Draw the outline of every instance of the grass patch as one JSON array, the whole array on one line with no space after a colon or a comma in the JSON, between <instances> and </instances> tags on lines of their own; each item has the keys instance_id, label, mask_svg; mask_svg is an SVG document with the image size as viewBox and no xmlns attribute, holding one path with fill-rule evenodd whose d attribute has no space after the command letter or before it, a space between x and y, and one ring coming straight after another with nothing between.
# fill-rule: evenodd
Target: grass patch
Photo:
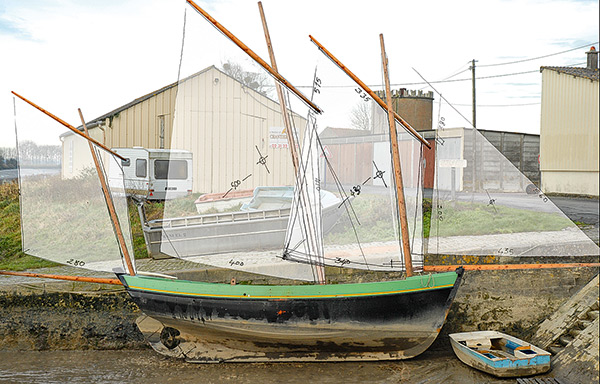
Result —
<instances>
[{"instance_id":1,"label":"grass patch","mask_svg":"<svg viewBox=\"0 0 600 384\"><path fill-rule=\"evenodd\" d=\"M23 271L33 269L51 267L57 266L60 264L55 263L29 255L24 254L11 259L3 259L0 262L0 270L13 271Z\"/></svg>"},{"instance_id":2,"label":"grass patch","mask_svg":"<svg viewBox=\"0 0 600 384\"><path fill-rule=\"evenodd\" d=\"M324 241L326 245L339 245L356 243L357 234L361 243L374 242L384 242L396 239L396 232L400 228L394 228L397 224L393 218L396 207L390 203L388 196L362 193L353 200L351 204L353 210L349 211L353 221L351 222L345 212L330 232L326 234ZM408 207L414 205L414 200L407 198L406 202ZM411 222L412 216L409 220L409 227L414 224Z\"/></svg>"},{"instance_id":3,"label":"grass patch","mask_svg":"<svg viewBox=\"0 0 600 384\"><path fill-rule=\"evenodd\" d=\"M169 200L166 208L168 212L169 217L180 217L193 216L198 215L197 209L195 203L200 193L195 193L187 196L175 199ZM161 204L164 208L164 203L160 203ZM162 214L162 209L160 213Z\"/></svg>"},{"instance_id":4,"label":"grass patch","mask_svg":"<svg viewBox=\"0 0 600 384\"><path fill-rule=\"evenodd\" d=\"M33 268L38 268L55 266L58 264L35 257L27 255L22 252L21 244L20 217L18 186L16 182L4 183L0 185L0 270L20 271Z\"/></svg>"},{"instance_id":5,"label":"grass patch","mask_svg":"<svg viewBox=\"0 0 600 384\"><path fill-rule=\"evenodd\" d=\"M30 269L58 266L59 264L26 254L22 251L19 197L19 188L16 182L0 184L0 270L20 271ZM141 259L149 257L147 251L139 217L136 206L129 200L128 209L135 259ZM146 203L146 213L149 219L161 218L164 206L163 202ZM59 210L53 214L66 216L75 207L66 207L64 211ZM182 207L190 208L189 199L193 202L196 198L188 197L186 202L181 203ZM71 189L77 192L77 187Z\"/></svg>"},{"instance_id":6,"label":"grass patch","mask_svg":"<svg viewBox=\"0 0 600 384\"><path fill-rule=\"evenodd\" d=\"M483 203L444 202L441 210L429 214L430 218L432 235L436 235L444 237L448 236L502 234L530 232L559 231L572 226L572 222L561 214L532 211L497 205L493 207Z\"/></svg>"},{"instance_id":7,"label":"grass patch","mask_svg":"<svg viewBox=\"0 0 600 384\"><path fill-rule=\"evenodd\" d=\"M550 231L559 231L573 226L572 222L559 213L553 213L539 212L496 205L496 209L486 204L456 202L452 204L446 201L440 215L436 212L432 212L432 199L424 199L422 204L423 238L439 235L445 237L450 236L499 234ZM392 221L383 217L391 211L388 200L375 195L361 195L353 201L352 205L362 224L356 227L361 242L387 241L394 240L395 236ZM347 219L342 218L325 238L325 244L348 244L356 241L354 229ZM579 226L585 226L585 223L575 223ZM409 206L411 201L406 201Z\"/></svg>"}]
</instances>

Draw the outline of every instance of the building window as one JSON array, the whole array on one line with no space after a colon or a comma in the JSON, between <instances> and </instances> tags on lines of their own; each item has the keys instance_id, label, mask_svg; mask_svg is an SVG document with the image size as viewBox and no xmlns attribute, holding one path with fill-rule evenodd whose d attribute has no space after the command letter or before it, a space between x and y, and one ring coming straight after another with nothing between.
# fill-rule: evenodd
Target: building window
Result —
<instances>
[{"instance_id":1,"label":"building window","mask_svg":"<svg viewBox=\"0 0 600 384\"><path fill-rule=\"evenodd\" d=\"M147 177L147 160L145 159L136 159L136 177L139 177L143 178Z\"/></svg>"},{"instance_id":2,"label":"building window","mask_svg":"<svg viewBox=\"0 0 600 384\"><path fill-rule=\"evenodd\" d=\"M154 175L156 179L176 179L183 180L187 179L188 173L187 164L187 160L155 160L154 165Z\"/></svg>"},{"instance_id":3,"label":"building window","mask_svg":"<svg viewBox=\"0 0 600 384\"><path fill-rule=\"evenodd\" d=\"M164 144L165 138L165 119L164 115L160 115L162 116L158 116L159 120L159 146L160 150L165 148Z\"/></svg>"}]
</instances>

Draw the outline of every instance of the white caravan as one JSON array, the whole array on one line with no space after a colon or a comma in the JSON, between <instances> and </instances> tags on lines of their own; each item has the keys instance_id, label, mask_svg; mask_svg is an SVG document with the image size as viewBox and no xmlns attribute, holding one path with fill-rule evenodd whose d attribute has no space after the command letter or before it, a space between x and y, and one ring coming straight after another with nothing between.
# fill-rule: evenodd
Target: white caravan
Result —
<instances>
[{"instance_id":1,"label":"white caravan","mask_svg":"<svg viewBox=\"0 0 600 384\"><path fill-rule=\"evenodd\" d=\"M148 149L139 147L131 148L113 148L114 151L128 160L122 162L126 190L131 194L151 200L162 200L184 196L192 193L192 153L186 150L168 149Z\"/></svg>"}]
</instances>

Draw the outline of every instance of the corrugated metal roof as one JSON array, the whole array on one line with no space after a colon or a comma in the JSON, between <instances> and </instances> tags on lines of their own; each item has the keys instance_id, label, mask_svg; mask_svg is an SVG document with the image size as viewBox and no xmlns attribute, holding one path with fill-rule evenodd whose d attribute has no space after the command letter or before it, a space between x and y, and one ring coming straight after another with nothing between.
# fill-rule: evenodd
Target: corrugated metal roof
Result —
<instances>
[{"instance_id":1,"label":"corrugated metal roof","mask_svg":"<svg viewBox=\"0 0 600 384\"><path fill-rule=\"evenodd\" d=\"M583 68L577 67L561 67L545 66L540 67L540 72L546 69L555 71L559 73L580 77L594 81L599 81L599 73L598 69Z\"/></svg>"}]
</instances>

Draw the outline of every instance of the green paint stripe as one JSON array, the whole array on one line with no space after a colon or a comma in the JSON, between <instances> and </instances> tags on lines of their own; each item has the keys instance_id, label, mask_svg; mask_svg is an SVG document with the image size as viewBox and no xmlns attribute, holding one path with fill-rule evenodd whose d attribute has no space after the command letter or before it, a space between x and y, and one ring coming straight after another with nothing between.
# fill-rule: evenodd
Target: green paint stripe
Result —
<instances>
[{"instance_id":1,"label":"green paint stripe","mask_svg":"<svg viewBox=\"0 0 600 384\"><path fill-rule=\"evenodd\" d=\"M163 290L132 286L130 288L139 290L163 293L191 296L209 297L232 298L263 299L283 299L306 298L323 298L346 297L352 297L376 295L385 295L406 292L411 292L427 290L432 290L452 287L454 285L450 284L448 285L438 286L413 289L380 292L373 292L350 294L333 294L311 295L303 295L269 296L241 295L210 294L206 293L187 292Z\"/></svg>"},{"instance_id":2,"label":"green paint stripe","mask_svg":"<svg viewBox=\"0 0 600 384\"><path fill-rule=\"evenodd\" d=\"M307 299L316 298L354 297L374 295L383 295L441 289L452 287L456 280L457 276L455 272L451 272L425 276L415 276L404 280L370 283L323 285L299 285L277 286L253 285L236 285L175 280L152 277L124 276L129 288L137 290L175 295L180 295L204 297L255 299L292 299L303 298Z\"/></svg>"}]
</instances>

